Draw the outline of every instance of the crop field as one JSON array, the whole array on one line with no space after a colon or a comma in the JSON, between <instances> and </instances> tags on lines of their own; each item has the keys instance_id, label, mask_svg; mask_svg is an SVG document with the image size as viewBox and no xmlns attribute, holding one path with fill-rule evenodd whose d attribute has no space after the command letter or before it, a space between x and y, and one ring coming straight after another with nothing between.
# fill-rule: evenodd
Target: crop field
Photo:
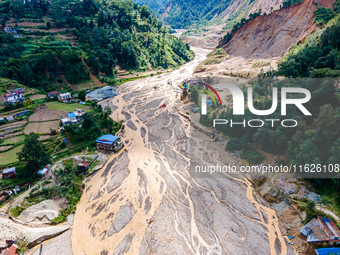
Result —
<instances>
[{"instance_id":1,"label":"crop field","mask_svg":"<svg viewBox=\"0 0 340 255\"><path fill-rule=\"evenodd\" d=\"M34 113L29 118L29 122L40 122L45 121L58 120L60 119L60 115L67 116L65 115L69 112L65 111L61 111L45 109L37 108Z\"/></svg>"},{"instance_id":2,"label":"crop field","mask_svg":"<svg viewBox=\"0 0 340 255\"><path fill-rule=\"evenodd\" d=\"M59 127L59 121L55 120L57 121L38 122L29 123L25 128L24 131L25 134L28 134L32 132L37 133L50 133L51 131L51 129L57 130Z\"/></svg>"},{"instance_id":3,"label":"crop field","mask_svg":"<svg viewBox=\"0 0 340 255\"><path fill-rule=\"evenodd\" d=\"M23 135L18 135L20 136L15 136L8 138L4 139L4 143L3 141L2 145L7 145L19 143L19 142L23 142L25 138L25 136Z\"/></svg>"},{"instance_id":4,"label":"crop field","mask_svg":"<svg viewBox=\"0 0 340 255\"><path fill-rule=\"evenodd\" d=\"M7 165L18 161L18 158L17 153L21 151L23 146L24 145L20 145L4 153L1 153L0 156L0 165Z\"/></svg>"},{"instance_id":5,"label":"crop field","mask_svg":"<svg viewBox=\"0 0 340 255\"><path fill-rule=\"evenodd\" d=\"M45 104L46 105L48 110L57 110L61 111L70 112L76 109L81 109L85 111L90 111L90 107L88 106L83 105L75 103L68 104L60 102L61 101L52 101Z\"/></svg>"}]
</instances>

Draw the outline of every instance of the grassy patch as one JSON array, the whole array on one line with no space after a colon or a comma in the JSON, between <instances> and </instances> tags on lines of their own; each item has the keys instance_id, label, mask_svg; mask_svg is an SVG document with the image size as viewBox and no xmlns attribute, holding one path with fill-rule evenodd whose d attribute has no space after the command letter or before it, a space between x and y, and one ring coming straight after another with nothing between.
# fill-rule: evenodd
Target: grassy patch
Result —
<instances>
[{"instance_id":1,"label":"grassy patch","mask_svg":"<svg viewBox=\"0 0 340 255\"><path fill-rule=\"evenodd\" d=\"M133 81L139 79L146 78L154 75L153 73L149 75L140 76L136 77L132 77L128 78L117 79L114 85L116 85L116 86L126 82Z\"/></svg>"},{"instance_id":2,"label":"grassy patch","mask_svg":"<svg viewBox=\"0 0 340 255\"><path fill-rule=\"evenodd\" d=\"M18 160L17 153L21 151L23 147L23 145L21 145L14 148L13 149L3 153L0 153L0 161L1 166L2 166L17 162Z\"/></svg>"},{"instance_id":3,"label":"grassy patch","mask_svg":"<svg viewBox=\"0 0 340 255\"><path fill-rule=\"evenodd\" d=\"M217 64L218 63L224 59L228 59L229 57L225 51L222 47L218 47L220 48L217 48L212 52L208 54L208 57L205 61L204 60L202 64L205 65Z\"/></svg>"},{"instance_id":4,"label":"grassy patch","mask_svg":"<svg viewBox=\"0 0 340 255\"><path fill-rule=\"evenodd\" d=\"M267 66L270 66L270 62L266 62L260 61L262 62L257 62L253 63L252 68L259 68Z\"/></svg>"},{"instance_id":5,"label":"grassy patch","mask_svg":"<svg viewBox=\"0 0 340 255\"><path fill-rule=\"evenodd\" d=\"M73 92L74 91L86 90L88 89L99 88L98 84L94 81L91 79L89 80L88 81L75 84L72 85Z\"/></svg>"},{"instance_id":6,"label":"grassy patch","mask_svg":"<svg viewBox=\"0 0 340 255\"><path fill-rule=\"evenodd\" d=\"M51 110L55 110L64 111L70 112L76 109L81 109L85 111L90 111L89 107L80 104L74 103L63 103L59 101L53 101L46 103L47 109Z\"/></svg>"},{"instance_id":7,"label":"grassy patch","mask_svg":"<svg viewBox=\"0 0 340 255\"><path fill-rule=\"evenodd\" d=\"M246 160L252 165L260 164L264 158L265 157L254 149L255 148L247 147L249 148L245 148L242 152L241 158L245 159Z\"/></svg>"},{"instance_id":8,"label":"grassy patch","mask_svg":"<svg viewBox=\"0 0 340 255\"><path fill-rule=\"evenodd\" d=\"M8 138L4 139L4 142L0 145L10 145L20 143L24 141L25 137L24 135L18 135L20 136L15 136Z\"/></svg>"}]
</instances>

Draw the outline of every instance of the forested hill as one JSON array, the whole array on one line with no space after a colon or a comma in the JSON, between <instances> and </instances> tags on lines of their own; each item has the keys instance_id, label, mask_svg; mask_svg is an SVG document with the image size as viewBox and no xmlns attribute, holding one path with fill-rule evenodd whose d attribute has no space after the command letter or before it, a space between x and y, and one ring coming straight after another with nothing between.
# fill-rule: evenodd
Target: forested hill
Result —
<instances>
[{"instance_id":1,"label":"forested hill","mask_svg":"<svg viewBox=\"0 0 340 255\"><path fill-rule=\"evenodd\" d=\"M248 18L250 14L260 12L265 15L281 8L288 7L301 1L299 0L275 0L271 1L261 0L213 0L209 1L199 0L172 0L174 1L166 0L162 1L158 0L132 0L140 2L149 6L157 6L160 8L158 12L163 21L175 28L185 28L206 25L214 25L221 24L226 25L228 29L244 18Z\"/></svg>"},{"instance_id":2,"label":"forested hill","mask_svg":"<svg viewBox=\"0 0 340 255\"><path fill-rule=\"evenodd\" d=\"M161 23L150 11L146 6L141 6L130 1L98 1L92 0L76 1L41 1L33 0L24 4L22 1L0 1L0 10L2 30L0 34L0 76L14 79L26 85L44 89L48 92L56 82L65 79L70 83L78 83L89 79L89 71L104 78L114 79L114 69L117 65L130 70L146 70L176 67L192 59L194 55L188 45L168 33ZM38 26L38 29L27 29L24 24L28 21L46 24ZM18 31L15 38L14 33L3 31L6 25ZM17 22L23 22L16 26Z\"/></svg>"},{"instance_id":3,"label":"forested hill","mask_svg":"<svg viewBox=\"0 0 340 255\"><path fill-rule=\"evenodd\" d=\"M133 0L133 2L142 5L147 5L151 11L155 11L153 12L157 13L161 10L165 10L165 9L169 4L172 1L168 0Z\"/></svg>"},{"instance_id":4,"label":"forested hill","mask_svg":"<svg viewBox=\"0 0 340 255\"><path fill-rule=\"evenodd\" d=\"M169 24L174 28L186 28L192 25L201 24L207 21L211 20L216 16L220 14L228 7L232 0L212 0L208 1L204 0L176 0L168 3L167 6L160 10L160 14L163 16L165 22Z\"/></svg>"}]
</instances>

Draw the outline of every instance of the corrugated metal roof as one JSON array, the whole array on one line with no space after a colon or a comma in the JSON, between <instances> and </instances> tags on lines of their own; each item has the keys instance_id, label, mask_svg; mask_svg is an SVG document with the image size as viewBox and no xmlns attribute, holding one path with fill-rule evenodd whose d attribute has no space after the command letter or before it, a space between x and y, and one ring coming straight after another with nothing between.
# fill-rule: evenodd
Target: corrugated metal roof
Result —
<instances>
[{"instance_id":1,"label":"corrugated metal roof","mask_svg":"<svg viewBox=\"0 0 340 255\"><path fill-rule=\"evenodd\" d=\"M10 173L15 172L15 169L17 168L13 167L11 168L9 168L2 171L2 174L6 174Z\"/></svg>"},{"instance_id":2,"label":"corrugated metal roof","mask_svg":"<svg viewBox=\"0 0 340 255\"><path fill-rule=\"evenodd\" d=\"M314 218L300 230L300 233L306 236L307 236L307 242L314 242L333 241L339 241L340 233L340 231L335 224L331 219L322 217L317 217L319 218Z\"/></svg>"},{"instance_id":3,"label":"corrugated metal roof","mask_svg":"<svg viewBox=\"0 0 340 255\"><path fill-rule=\"evenodd\" d=\"M69 118L76 117L75 113L71 112L73 113L67 113L67 115Z\"/></svg>"},{"instance_id":4,"label":"corrugated metal roof","mask_svg":"<svg viewBox=\"0 0 340 255\"><path fill-rule=\"evenodd\" d=\"M98 143L108 144L112 144L118 139L120 138L113 135L109 134L110 135L104 135L100 137L100 138L95 141Z\"/></svg>"},{"instance_id":5,"label":"corrugated metal roof","mask_svg":"<svg viewBox=\"0 0 340 255\"><path fill-rule=\"evenodd\" d=\"M328 255L332 254L336 255L340 255L340 248L319 248L321 249L317 249L315 250L318 255Z\"/></svg>"}]
</instances>

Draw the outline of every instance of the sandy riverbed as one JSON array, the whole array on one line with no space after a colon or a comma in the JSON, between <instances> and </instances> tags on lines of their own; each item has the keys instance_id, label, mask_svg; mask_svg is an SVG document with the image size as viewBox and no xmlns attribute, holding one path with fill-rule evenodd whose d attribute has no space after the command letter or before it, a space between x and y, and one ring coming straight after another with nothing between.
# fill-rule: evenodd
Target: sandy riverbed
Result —
<instances>
[{"instance_id":1,"label":"sandy riverbed","mask_svg":"<svg viewBox=\"0 0 340 255\"><path fill-rule=\"evenodd\" d=\"M215 146L222 146L210 141L210 137L198 132L191 132L189 122L174 109L182 104L176 98L175 87L180 81L191 76L194 70L207 54L206 50L196 49L196 59L170 74L166 74L124 84L119 89L120 95L102 103L113 108L112 118L125 120L125 129L119 134L127 149L113 156L102 169L86 181L84 192L76 212L72 235L72 249L75 254L143 254L294 254L292 249L287 246L287 238L282 236L277 216L264 200L255 193L251 183L242 176L234 175L215 178L193 177L189 172L190 161L196 158L189 158L189 136L198 144L196 159L203 159L210 155L207 159L222 163L238 164L237 159L223 151L215 155ZM173 80L173 85L167 84L167 80ZM162 104L166 104L166 108L159 108Z\"/></svg>"}]
</instances>

